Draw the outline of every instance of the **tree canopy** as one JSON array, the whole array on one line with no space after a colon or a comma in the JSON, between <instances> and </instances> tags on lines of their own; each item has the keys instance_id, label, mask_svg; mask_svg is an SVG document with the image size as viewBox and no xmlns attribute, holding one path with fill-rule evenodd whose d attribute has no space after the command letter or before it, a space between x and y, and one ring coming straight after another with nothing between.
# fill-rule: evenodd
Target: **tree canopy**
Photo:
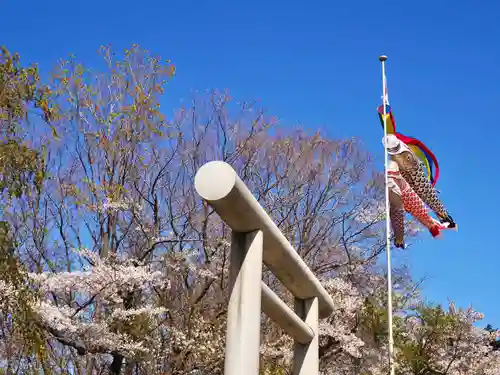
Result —
<instances>
[{"instance_id":1,"label":"tree canopy","mask_svg":"<svg viewBox=\"0 0 500 375\"><path fill-rule=\"evenodd\" d=\"M108 48L100 49L106 69L102 72L91 71L74 59L61 60L48 82L41 82L36 67L22 67L19 56L3 49L0 58L0 115L2 137L0 152L0 373L10 374L88 374L222 374L228 286L229 229L197 195L193 186L194 174L203 163L217 159L230 163L334 298L336 309L333 315L321 322L320 352L323 375L377 375L387 373L386 274L379 261L385 249L383 202L383 178L359 139L336 139L286 126L256 103L235 101L226 89L194 94L189 102L172 110L161 105L175 71L174 65L135 45L118 57ZM500 367L497 330L476 328L483 315L471 309L425 304L407 266L394 270L395 333L398 375L496 375ZM263 320L262 374L288 374L293 343L271 321ZM264 273L265 281L288 303L292 298L269 272ZM411 235L419 236L419 227L411 224Z\"/></svg>"}]
</instances>

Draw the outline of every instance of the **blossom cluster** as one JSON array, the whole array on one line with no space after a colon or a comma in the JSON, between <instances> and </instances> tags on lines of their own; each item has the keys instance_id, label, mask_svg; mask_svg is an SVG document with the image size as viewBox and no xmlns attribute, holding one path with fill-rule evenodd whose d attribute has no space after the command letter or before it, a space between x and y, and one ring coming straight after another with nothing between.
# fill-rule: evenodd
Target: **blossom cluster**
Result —
<instances>
[{"instance_id":1,"label":"blossom cluster","mask_svg":"<svg viewBox=\"0 0 500 375\"><path fill-rule=\"evenodd\" d=\"M75 271L54 273L50 272L30 273L28 276L40 292L40 299L34 302L32 306L40 321L56 338L65 342L69 340L74 347L89 353L120 353L125 356L130 357L145 355L151 352L151 338L146 334L142 334L133 327L139 320L148 325L159 320L168 313L166 308L152 303L152 290L168 290L170 284L168 278L160 271L155 269L150 265L144 265L132 258L119 263L116 259L103 259L87 250L81 250L80 255L88 259L91 265ZM150 297L136 299L133 306L126 300L138 293Z\"/></svg>"}]
</instances>

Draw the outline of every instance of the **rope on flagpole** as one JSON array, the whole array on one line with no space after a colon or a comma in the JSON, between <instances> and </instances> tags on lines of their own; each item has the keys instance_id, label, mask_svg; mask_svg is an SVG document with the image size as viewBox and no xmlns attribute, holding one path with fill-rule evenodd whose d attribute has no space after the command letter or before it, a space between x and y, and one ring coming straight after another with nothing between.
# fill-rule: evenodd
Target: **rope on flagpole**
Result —
<instances>
[{"instance_id":1,"label":"rope on flagpole","mask_svg":"<svg viewBox=\"0 0 500 375\"><path fill-rule=\"evenodd\" d=\"M390 211L389 198L388 175L388 157L387 142L385 141L384 142L385 172L385 199L386 221L386 244L387 266L387 289L388 301L387 305L388 321L388 334L389 338L388 347L390 375L395 375L394 352L393 325L392 289L392 277L391 254L390 229ZM383 103L384 141L387 137L387 107L388 103L387 98L387 89L385 69L385 62L388 60L386 55L378 56L382 66L382 81Z\"/></svg>"}]
</instances>

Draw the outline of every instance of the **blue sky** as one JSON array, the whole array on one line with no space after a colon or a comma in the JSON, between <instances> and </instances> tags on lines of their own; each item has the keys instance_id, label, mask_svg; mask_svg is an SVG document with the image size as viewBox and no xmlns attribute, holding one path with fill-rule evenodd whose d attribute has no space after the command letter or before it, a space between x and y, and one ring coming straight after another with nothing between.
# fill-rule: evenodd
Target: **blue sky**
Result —
<instances>
[{"instance_id":1,"label":"blue sky","mask_svg":"<svg viewBox=\"0 0 500 375\"><path fill-rule=\"evenodd\" d=\"M438 185L442 198L459 225L459 233L446 232L443 240L433 240L426 235L408 251L407 258L415 277L427 276L423 291L430 300L446 302L449 297L465 307L470 304L486 314L486 321L500 326L500 301L496 284L500 262L495 237L497 229L495 218L500 205L500 180L495 151L500 133L500 46L497 39L500 34L500 3L485 1L476 6L464 1L420 1L416 3L397 1L253 1L132 1L124 0L64 2L60 0L45 2L33 1L2 1L1 43L21 54L24 62L39 62L42 69L50 69L57 59L73 53L88 65L96 64L99 58L95 52L101 44L111 44L117 51L136 43L176 63L177 73L167 92L169 105L175 106L193 89L228 88L237 99L260 99L262 104L286 123L302 123L310 129L323 129L332 136L359 136L370 150L379 154L382 167L381 131L376 112L381 96L380 65L376 57L383 53L389 56L387 71L390 97L400 132L420 138L434 151L441 165L441 176Z\"/></svg>"}]
</instances>

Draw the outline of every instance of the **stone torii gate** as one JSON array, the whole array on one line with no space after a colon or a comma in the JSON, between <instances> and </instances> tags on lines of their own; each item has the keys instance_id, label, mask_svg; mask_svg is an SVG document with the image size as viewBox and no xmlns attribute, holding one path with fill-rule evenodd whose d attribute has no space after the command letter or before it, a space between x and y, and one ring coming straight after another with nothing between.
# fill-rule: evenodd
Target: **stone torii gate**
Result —
<instances>
[{"instance_id":1,"label":"stone torii gate","mask_svg":"<svg viewBox=\"0 0 500 375\"><path fill-rule=\"evenodd\" d=\"M195 190L208 204L212 206L221 218L232 230L230 277L231 292L228 309L225 356L225 375L259 375L260 331L262 310L295 341L294 350L293 375L315 375L319 373L318 319L327 317L333 312L334 306L332 299L315 276L229 164L221 161L213 161L201 166L195 177ZM262 263L264 263L295 296L294 311L289 307L262 281Z\"/></svg>"}]
</instances>

